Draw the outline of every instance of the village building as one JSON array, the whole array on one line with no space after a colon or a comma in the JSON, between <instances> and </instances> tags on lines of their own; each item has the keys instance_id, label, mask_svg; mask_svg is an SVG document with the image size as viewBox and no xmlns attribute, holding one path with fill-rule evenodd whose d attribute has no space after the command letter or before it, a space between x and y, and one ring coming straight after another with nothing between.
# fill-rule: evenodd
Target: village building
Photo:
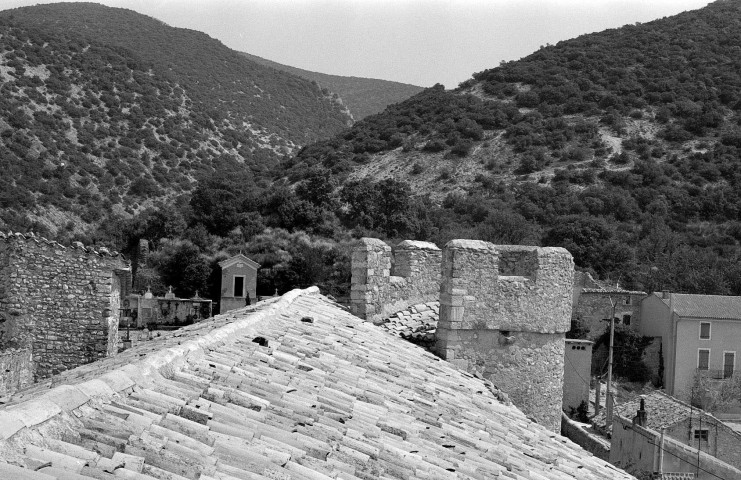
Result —
<instances>
[{"instance_id":1,"label":"village building","mask_svg":"<svg viewBox=\"0 0 741 480\"><path fill-rule=\"evenodd\" d=\"M652 473L661 472L661 478L686 478L668 476L692 474L691 478L706 479L729 478L741 478L741 435L723 422L706 412L659 391L655 391L615 407L610 454L610 462L628 469L635 474L645 472Z\"/></svg>"},{"instance_id":2,"label":"village building","mask_svg":"<svg viewBox=\"0 0 741 480\"><path fill-rule=\"evenodd\" d=\"M212 480L241 479L342 479L411 478L417 479L504 478L604 480L633 478L625 472L593 456L547 428L534 422L508 401L493 384L359 319L312 288L232 311L164 335L112 357L77 368L64 385L11 398L8 404L0 407L0 477L39 480L123 478L141 480L170 479Z\"/></svg>"},{"instance_id":3,"label":"village building","mask_svg":"<svg viewBox=\"0 0 741 480\"><path fill-rule=\"evenodd\" d=\"M0 397L31 383L96 360L117 354L119 309L131 283L130 266L118 253L102 248L87 248L78 242L68 247L32 234L0 233L0 363L6 367L0 374Z\"/></svg>"},{"instance_id":4,"label":"village building","mask_svg":"<svg viewBox=\"0 0 741 480\"><path fill-rule=\"evenodd\" d=\"M741 347L741 297L709 295L682 294L662 292L650 295L641 302L641 326L640 331L643 335L660 338L662 343L665 389L668 394L686 400L692 397L692 389L698 375L703 377L718 388L724 382L730 381L736 371L738 351Z\"/></svg>"},{"instance_id":5,"label":"village building","mask_svg":"<svg viewBox=\"0 0 741 480\"><path fill-rule=\"evenodd\" d=\"M219 305L219 311L222 313L248 305L257 301L256 289L257 281L257 271L261 266L241 253L220 262L219 263L222 271L221 278L221 295Z\"/></svg>"},{"instance_id":6,"label":"village building","mask_svg":"<svg viewBox=\"0 0 741 480\"><path fill-rule=\"evenodd\" d=\"M594 340L604 333L609 326L610 317L614 317L615 323L628 326L639 331L641 322L640 311L640 301L647 296L645 292L624 289L618 285L611 285L606 282L596 280L587 272L575 272L572 308L572 320L583 328L587 330L587 339Z\"/></svg>"},{"instance_id":7,"label":"village building","mask_svg":"<svg viewBox=\"0 0 741 480\"><path fill-rule=\"evenodd\" d=\"M572 295L573 259L565 249L501 245L472 240L452 240L441 250L431 243L403 241L395 249L378 239L363 238L352 253L352 311L362 318L378 324L411 304L418 313L408 317L413 321L428 302L439 300L439 319L436 326L433 351L440 357L472 373L491 380L524 412L554 431L560 431L563 395L565 333L569 328Z\"/></svg>"}]
</instances>

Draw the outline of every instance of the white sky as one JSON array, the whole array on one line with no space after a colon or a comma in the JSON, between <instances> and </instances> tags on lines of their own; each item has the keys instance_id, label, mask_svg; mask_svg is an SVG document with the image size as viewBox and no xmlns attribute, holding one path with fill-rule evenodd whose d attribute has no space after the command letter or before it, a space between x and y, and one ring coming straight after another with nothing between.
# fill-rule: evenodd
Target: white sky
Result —
<instances>
[{"instance_id":1,"label":"white sky","mask_svg":"<svg viewBox=\"0 0 741 480\"><path fill-rule=\"evenodd\" d=\"M218 39L231 48L263 57L284 64L330 74L388 79L427 87L439 82L452 89L476 72L497 66L502 60L516 60L537 50L539 46L630 23L649 21L707 5L709 0L97 0L102 4L130 9L157 18L172 26L198 30ZM0 9L53 2L41 0L0 0Z\"/></svg>"}]
</instances>

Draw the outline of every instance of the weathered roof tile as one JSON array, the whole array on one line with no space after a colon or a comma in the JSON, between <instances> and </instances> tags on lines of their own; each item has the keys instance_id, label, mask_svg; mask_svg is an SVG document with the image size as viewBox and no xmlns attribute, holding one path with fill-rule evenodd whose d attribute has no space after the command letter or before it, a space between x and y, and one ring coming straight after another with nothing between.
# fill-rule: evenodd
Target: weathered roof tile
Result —
<instances>
[{"instance_id":1,"label":"weathered roof tile","mask_svg":"<svg viewBox=\"0 0 741 480\"><path fill-rule=\"evenodd\" d=\"M70 469L64 471L85 478L149 480L176 480L189 479L215 480L332 478L345 479L544 478L631 478L526 419L519 410L496 399L485 382L464 373L416 347L359 320L318 295L292 292L284 299L215 318L207 329L202 323L181 330L177 338L168 335L97 364L100 373L114 369L103 382L97 380L94 364L64 378L93 399L69 412L52 401L42 401L51 411L40 415L37 391L14 407L0 412L19 426L0 425L1 439L44 421L54 423L65 442L37 436L23 436L30 445L87 463L77 473ZM0 448L0 469L9 461L24 453ZM47 398L56 398L73 387L66 386ZM419 305L416 312L434 312L432 307ZM267 340L267 347L252 342L258 336ZM125 381L116 381L116 372L126 372ZM306 315L315 318L313 323L300 322ZM62 478L56 470L46 478Z\"/></svg>"}]
</instances>

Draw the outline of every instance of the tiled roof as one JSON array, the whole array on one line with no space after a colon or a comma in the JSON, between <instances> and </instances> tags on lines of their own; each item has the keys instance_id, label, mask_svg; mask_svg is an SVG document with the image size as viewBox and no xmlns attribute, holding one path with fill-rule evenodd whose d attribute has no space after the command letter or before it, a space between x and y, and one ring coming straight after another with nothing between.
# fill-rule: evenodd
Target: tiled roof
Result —
<instances>
[{"instance_id":1,"label":"tiled roof","mask_svg":"<svg viewBox=\"0 0 741 480\"><path fill-rule=\"evenodd\" d=\"M60 247L64 249L70 249L79 251L83 253L92 254L102 256L119 257L123 257L123 255L116 251L112 251L105 247L88 247L80 242L74 242L68 247L65 246L55 241L38 236L31 232L24 234L16 232L7 232L7 233L0 231L0 239L8 242L15 241L27 241L34 242L41 245L46 245L54 247Z\"/></svg>"},{"instance_id":2,"label":"tiled roof","mask_svg":"<svg viewBox=\"0 0 741 480\"><path fill-rule=\"evenodd\" d=\"M635 398L627 402L615 406L614 413L628 419L632 419L640 407L640 401L643 397L647 416L647 427L654 430L659 431L663 428L669 428L689 418L701 415L705 418L712 419L720 425L724 424L708 413L690 405L676 398L659 391L654 391ZM598 425L605 425L605 409L592 421Z\"/></svg>"},{"instance_id":3,"label":"tiled roof","mask_svg":"<svg viewBox=\"0 0 741 480\"><path fill-rule=\"evenodd\" d=\"M439 302L436 301L423 304L414 305L402 311L398 312L383 320L379 326L390 333L430 350L434 347L436 330L439 317Z\"/></svg>"},{"instance_id":4,"label":"tiled roof","mask_svg":"<svg viewBox=\"0 0 741 480\"><path fill-rule=\"evenodd\" d=\"M64 378L69 384L29 395L14 405L0 409L0 478L40 480L128 479L132 480L361 479L627 479L633 477L584 451L570 441L528 420L516 407L498 401L489 384L411 344L361 320L311 290L291 292L279 300L226 313L99 362L75 369L81 371Z\"/></svg>"},{"instance_id":5,"label":"tiled roof","mask_svg":"<svg viewBox=\"0 0 741 480\"><path fill-rule=\"evenodd\" d=\"M639 295L646 295L646 292L627 290L619 286L619 282L617 285L612 285L604 281L595 279L589 272L575 272L575 286L581 286L582 293L620 294Z\"/></svg>"},{"instance_id":6,"label":"tiled roof","mask_svg":"<svg viewBox=\"0 0 741 480\"><path fill-rule=\"evenodd\" d=\"M707 318L726 319L737 319L741 320L741 296L731 296L709 295L670 293L671 299L667 298L663 298L663 293L653 293L668 306L669 306L681 317Z\"/></svg>"},{"instance_id":7,"label":"tiled roof","mask_svg":"<svg viewBox=\"0 0 741 480\"><path fill-rule=\"evenodd\" d=\"M617 286L604 286L606 287L594 288L583 288L582 291L584 293L593 293L610 294L633 295L646 295L646 292L638 291L626 290L621 287Z\"/></svg>"}]
</instances>

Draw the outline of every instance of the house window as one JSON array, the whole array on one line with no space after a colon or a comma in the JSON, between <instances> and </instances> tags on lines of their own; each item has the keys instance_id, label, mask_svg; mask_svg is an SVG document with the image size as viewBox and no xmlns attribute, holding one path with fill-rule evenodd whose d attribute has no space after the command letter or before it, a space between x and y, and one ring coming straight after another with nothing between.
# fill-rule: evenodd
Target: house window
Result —
<instances>
[{"instance_id":1,"label":"house window","mask_svg":"<svg viewBox=\"0 0 741 480\"><path fill-rule=\"evenodd\" d=\"M710 349L698 349L698 370L709 370L709 363Z\"/></svg>"},{"instance_id":2,"label":"house window","mask_svg":"<svg viewBox=\"0 0 741 480\"><path fill-rule=\"evenodd\" d=\"M700 325L700 334L699 338L705 340L709 340L711 337L711 326L710 322L701 322Z\"/></svg>"},{"instance_id":3,"label":"house window","mask_svg":"<svg viewBox=\"0 0 741 480\"><path fill-rule=\"evenodd\" d=\"M234 276L234 288L233 292L234 292L233 296L236 297L244 297L244 276Z\"/></svg>"},{"instance_id":4,"label":"house window","mask_svg":"<svg viewBox=\"0 0 741 480\"><path fill-rule=\"evenodd\" d=\"M631 305L632 303L632 298L630 297L626 297L628 298L625 298L624 304L627 305Z\"/></svg>"},{"instance_id":5,"label":"house window","mask_svg":"<svg viewBox=\"0 0 741 480\"><path fill-rule=\"evenodd\" d=\"M709 438L709 430L707 429L695 429L694 432L694 439L707 442Z\"/></svg>"},{"instance_id":6,"label":"house window","mask_svg":"<svg viewBox=\"0 0 741 480\"><path fill-rule=\"evenodd\" d=\"M732 377L735 369L735 352L730 352L726 351L724 354L723 375L723 379Z\"/></svg>"},{"instance_id":7,"label":"house window","mask_svg":"<svg viewBox=\"0 0 741 480\"><path fill-rule=\"evenodd\" d=\"M623 317L623 324L626 325L630 325L631 323L631 315L629 314L624 314Z\"/></svg>"}]
</instances>

